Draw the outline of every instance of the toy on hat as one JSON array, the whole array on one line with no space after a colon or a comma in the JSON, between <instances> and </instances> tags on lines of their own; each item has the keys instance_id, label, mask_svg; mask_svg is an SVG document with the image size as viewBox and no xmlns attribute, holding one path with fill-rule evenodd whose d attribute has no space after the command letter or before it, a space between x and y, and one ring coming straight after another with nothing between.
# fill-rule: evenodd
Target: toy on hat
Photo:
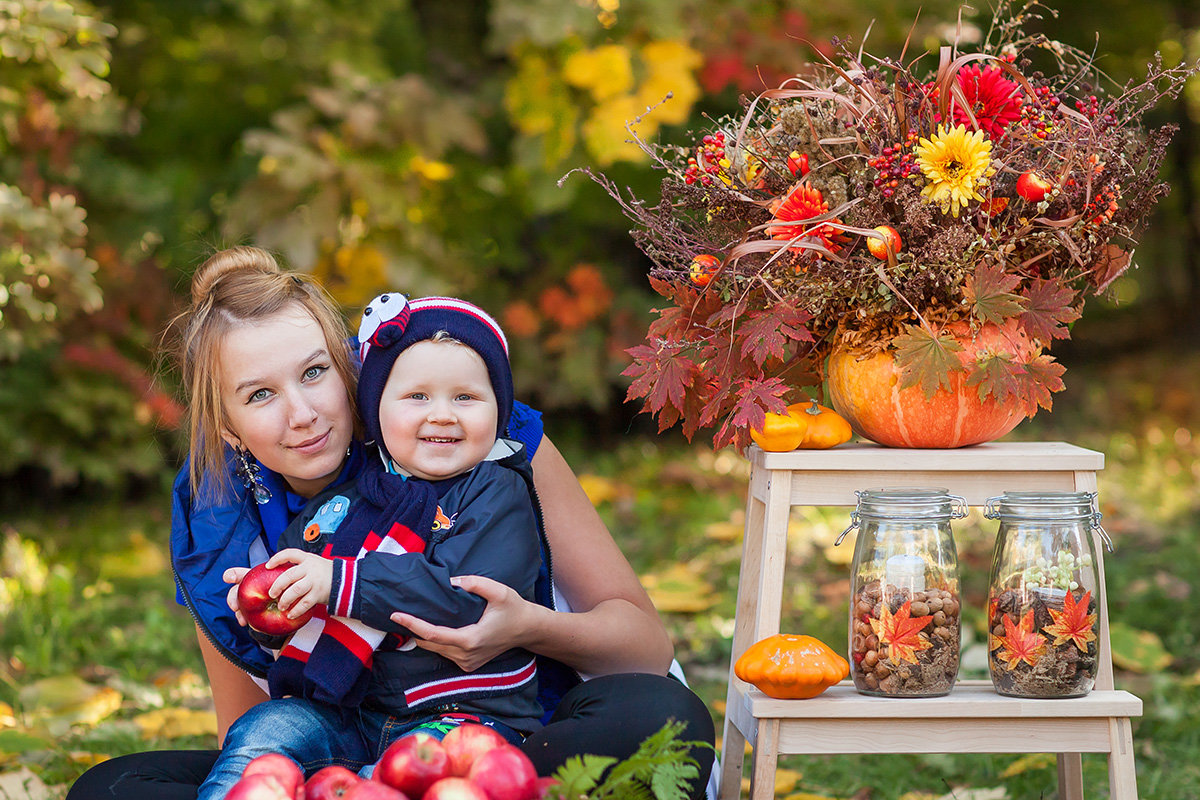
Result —
<instances>
[{"instance_id":1,"label":"toy on hat","mask_svg":"<svg viewBox=\"0 0 1200 800\"><path fill-rule=\"evenodd\" d=\"M498 323L481 308L463 300L445 297L428 297L410 301L402 293L379 294L364 310L358 333L362 363L357 393L359 409L366 431L368 442L374 441L386 455L379 422L379 404L393 365L399 354L413 344L432 338L440 330L477 352L485 364L497 401L497 437L505 434L513 403L513 391L507 340Z\"/></svg>"}]
</instances>

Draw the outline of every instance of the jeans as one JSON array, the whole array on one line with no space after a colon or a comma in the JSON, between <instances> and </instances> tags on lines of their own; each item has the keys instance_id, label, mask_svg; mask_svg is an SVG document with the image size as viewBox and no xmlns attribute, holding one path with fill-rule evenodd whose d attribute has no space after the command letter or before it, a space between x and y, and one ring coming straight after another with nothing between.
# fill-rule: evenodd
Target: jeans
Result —
<instances>
[{"instance_id":1,"label":"jeans","mask_svg":"<svg viewBox=\"0 0 1200 800\"><path fill-rule=\"evenodd\" d=\"M401 717L393 716L384 711L361 708L342 708L299 698L286 698L257 704L230 727L221 753L199 791L198 800L221 800L239 778L250 760L266 753L282 753L296 761L307 776L326 766L339 765L357 773L374 764L391 743L402 736L422 731L439 739L465 719L494 727L511 742L519 744L522 738L517 732L493 720L472 716L435 713Z\"/></svg>"}]
</instances>

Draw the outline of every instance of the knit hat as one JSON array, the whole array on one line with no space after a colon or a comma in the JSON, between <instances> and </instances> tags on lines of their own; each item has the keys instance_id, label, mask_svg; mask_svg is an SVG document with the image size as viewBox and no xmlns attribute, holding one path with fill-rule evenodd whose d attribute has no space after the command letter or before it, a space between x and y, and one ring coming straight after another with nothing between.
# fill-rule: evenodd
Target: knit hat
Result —
<instances>
[{"instance_id":1,"label":"knit hat","mask_svg":"<svg viewBox=\"0 0 1200 800\"><path fill-rule=\"evenodd\" d=\"M430 339L439 331L444 331L476 352L484 362L496 397L498 409L497 436L504 436L512 410L513 389L507 341L498 323L480 308L466 301L445 297L428 297L410 301L400 293L385 293L373 299L364 310L358 333L361 361L357 398L368 441L373 441L385 452L379 418L380 402L393 365L399 354L413 344Z\"/></svg>"}]
</instances>

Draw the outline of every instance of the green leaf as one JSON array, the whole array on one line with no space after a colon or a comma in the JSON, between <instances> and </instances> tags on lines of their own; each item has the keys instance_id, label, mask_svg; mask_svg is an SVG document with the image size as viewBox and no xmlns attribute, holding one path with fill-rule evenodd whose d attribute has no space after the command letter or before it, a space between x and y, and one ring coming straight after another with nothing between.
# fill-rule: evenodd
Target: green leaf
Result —
<instances>
[{"instance_id":1,"label":"green leaf","mask_svg":"<svg viewBox=\"0 0 1200 800\"><path fill-rule=\"evenodd\" d=\"M570 759L552 776L561 784L550 791L560 797L575 800L688 800L688 783L699 776L698 766L689 752L692 747L711 746L700 742L680 742L679 737L685 724L671 721L643 742L634 754L622 761L610 758L587 755Z\"/></svg>"},{"instance_id":2,"label":"green leaf","mask_svg":"<svg viewBox=\"0 0 1200 800\"><path fill-rule=\"evenodd\" d=\"M977 385L979 399L984 402L990 394L998 402L1003 403L1008 397L1019 396L1020 383L1019 378L1024 372L1024 367L1007 353L989 353L977 360L968 378L968 385Z\"/></svg>"},{"instance_id":3,"label":"green leaf","mask_svg":"<svg viewBox=\"0 0 1200 800\"><path fill-rule=\"evenodd\" d=\"M939 388L950 386L949 373L963 369L956 354L964 349L949 333L943 332L936 336L921 326L908 326L905 333L895 337L896 352L895 360L901 374L901 388L919 385L927 398L932 398Z\"/></svg>"}]
</instances>

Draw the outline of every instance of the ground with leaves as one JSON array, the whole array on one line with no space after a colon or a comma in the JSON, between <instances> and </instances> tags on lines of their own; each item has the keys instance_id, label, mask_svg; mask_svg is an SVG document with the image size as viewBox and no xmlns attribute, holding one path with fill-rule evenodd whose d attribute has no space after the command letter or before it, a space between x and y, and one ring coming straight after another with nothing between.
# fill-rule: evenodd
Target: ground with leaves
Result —
<instances>
[{"instance_id":1,"label":"ground with leaves","mask_svg":"<svg viewBox=\"0 0 1200 800\"><path fill-rule=\"evenodd\" d=\"M123 508L78 507L6 513L0 539L0 797L57 797L84 768L109 755L149 748L213 746L215 724L189 617L176 603L164 549L168 513L165 499L154 497ZM1134 729L1140 795L1148 800L1200 796L1200 730L1189 710L1200 701L1199 615L1200 606L1200 353L1135 355L1098 367L1071 367L1055 412L1018 427L1015 438L1067 440L1107 454L1099 488L1106 526L1118 548L1106 562L1118 685L1141 696L1146 710ZM552 430L663 613L690 679L720 721L729 656L747 468L739 456L654 436L627 437L613 448L588 447L552 424ZM1055 769L1053 755L786 757L777 787L779 798L882 800L1013 800L1054 795ZM838 650L845 650L850 546L832 543L847 521L846 509L797 509L792 523L783 629L817 636ZM985 596L994 525L975 512L956 530L964 587L964 676L986 677ZM1089 796L1106 797L1106 768L1102 756L1083 756Z\"/></svg>"}]
</instances>

